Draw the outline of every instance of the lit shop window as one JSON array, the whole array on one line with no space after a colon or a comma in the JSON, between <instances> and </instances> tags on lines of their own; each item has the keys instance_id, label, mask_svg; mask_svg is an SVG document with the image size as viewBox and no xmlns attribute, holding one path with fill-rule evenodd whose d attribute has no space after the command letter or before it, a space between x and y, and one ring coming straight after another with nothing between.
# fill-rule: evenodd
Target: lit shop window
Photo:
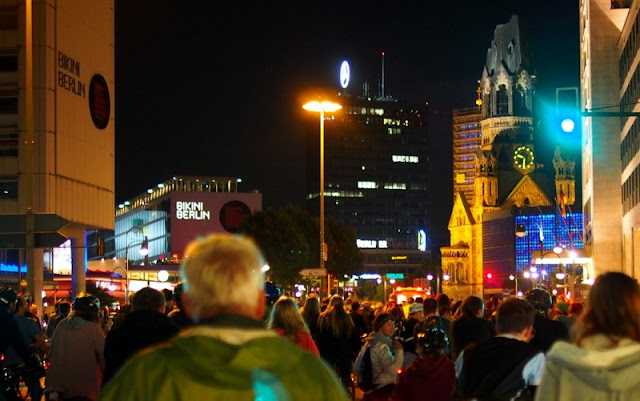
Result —
<instances>
[{"instance_id":1,"label":"lit shop window","mask_svg":"<svg viewBox=\"0 0 640 401\"><path fill-rule=\"evenodd\" d=\"M358 181L358 188L363 189L376 189L378 188L378 184L376 182L370 181Z\"/></svg>"},{"instance_id":2,"label":"lit shop window","mask_svg":"<svg viewBox=\"0 0 640 401\"><path fill-rule=\"evenodd\" d=\"M395 163L419 163L419 158L418 156L398 155L392 155L392 161Z\"/></svg>"},{"instance_id":3,"label":"lit shop window","mask_svg":"<svg viewBox=\"0 0 640 401\"><path fill-rule=\"evenodd\" d=\"M404 183L385 183L384 185L384 189L402 190L406 190L406 184Z\"/></svg>"}]
</instances>

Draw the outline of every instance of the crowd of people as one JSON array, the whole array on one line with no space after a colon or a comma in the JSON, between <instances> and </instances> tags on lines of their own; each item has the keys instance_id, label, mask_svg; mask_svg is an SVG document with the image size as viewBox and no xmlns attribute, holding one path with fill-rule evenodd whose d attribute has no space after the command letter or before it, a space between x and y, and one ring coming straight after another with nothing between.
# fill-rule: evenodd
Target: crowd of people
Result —
<instances>
[{"instance_id":1,"label":"crowd of people","mask_svg":"<svg viewBox=\"0 0 640 401\"><path fill-rule=\"evenodd\" d=\"M363 401L472 400L516 401L640 399L640 295L637 281L622 273L608 272L597 278L584 304L553 297L543 288L532 288L523 298L487 299L476 296L454 301L444 294L400 303L393 296L385 303L362 302L337 295L322 299L312 294L300 305L295 298L283 296L270 306L264 294L263 256L249 238L216 234L190 244L180 271L182 282L172 291L159 291L149 287L139 290L108 325L101 317L101 303L93 294L81 293L72 302L61 302L43 330L26 302L10 288L0 288L0 360L4 367L20 365L30 367L25 382L32 399L69 400L183 400L202 399L225 400L348 400L362 397ZM48 356L48 370L44 370L37 354ZM10 400L4 382L0 401Z\"/></svg>"}]
</instances>

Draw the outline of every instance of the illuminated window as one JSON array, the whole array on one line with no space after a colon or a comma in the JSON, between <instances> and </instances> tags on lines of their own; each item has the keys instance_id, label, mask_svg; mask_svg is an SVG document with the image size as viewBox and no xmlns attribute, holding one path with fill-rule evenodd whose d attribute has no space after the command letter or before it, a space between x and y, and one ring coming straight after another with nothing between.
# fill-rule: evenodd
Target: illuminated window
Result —
<instances>
[{"instance_id":1,"label":"illuminated window","mask_svg":"<svg viewBox=\"0 0 640 401\"><path fill-rule=\"evenodd\" d=\"M392 155L392 161L398 163L419 163L419 158L418 156L398 155Z\"/></svg>"},{"instance_id":2,"label":"illuminated window","mask_svg":"<svg viewBox=\"0 0 640 401\"><path fill-rule=\"evenodd\" d=\"M358 188L363 189L376 189L378 188L378 184L376 182L370 181L358 181Z\"/></svg>"},{"instance_id":3,"label":"illuminated window","mask_svg":"<svg viewBox=\"0 0 640 401\"><path fill-rule=\"evenodd\" d=\"M404 183L385 183L384 185L384 189L402 190L406 190L406 184Z\"/></svg>"}]
</instances>

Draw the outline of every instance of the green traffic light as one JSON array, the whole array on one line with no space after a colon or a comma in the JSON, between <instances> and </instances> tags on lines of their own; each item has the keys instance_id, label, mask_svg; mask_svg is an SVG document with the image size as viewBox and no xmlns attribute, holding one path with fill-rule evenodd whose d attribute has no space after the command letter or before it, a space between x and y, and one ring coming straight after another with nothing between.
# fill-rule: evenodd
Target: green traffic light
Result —
<instances>
[{"instance_id":1,"label":"green traffic light","mask_svg":"<svg viewBox=\"0 0 640 401\"><path fill-rule=\"evenodd\" d=\"M561 126L562 130L567 133L573 132L573 131L575 128L575 123L572 119L566 118L563 121L562 119Z\"/></svg>"}]
</instances>

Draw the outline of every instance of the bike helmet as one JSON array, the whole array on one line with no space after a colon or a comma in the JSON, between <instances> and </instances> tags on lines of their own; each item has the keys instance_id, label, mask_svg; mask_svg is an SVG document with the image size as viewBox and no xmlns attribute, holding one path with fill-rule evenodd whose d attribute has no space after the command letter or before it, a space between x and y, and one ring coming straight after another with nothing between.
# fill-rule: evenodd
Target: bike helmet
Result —
<instances>
[{"instance_id":1,"label":"bike helmet","mask_svg":"<svg viewBox=\"0 0 640 401\"><path fill-rule=\"evenodd\" d=\"M551 307L552 303L552 299L550 294L545 290L541 288L535 288L528 291L525 295L525 299L538 311L547 311Z\"/></svg>"},{"instance_id":2,"label":"bike helmet","mask_svg":"<svg viewBox=\"0 0 640 401\"><path fill-rule=\"evenodd\" d=\"M442 329L435 327L429 328L422 332L417 333L417 339L418 343L423 345L426 353L431 354L439 352L441 350L445 349L449 342L446 333Z\"/></svg>"},{"instance_id":3,"label":"bike helmet","mask_svg":"<svg viewBox=\"0 0 640 401\"><path fill-rule=\"evenodd\" d=\"M98 298L88 293L80 293L74 300L72 305L73 309L76 313L87 314L96 314L100 308L100 302Z\"/></svg>"},{"instance_id":4,"label":"bike helmet","mask_svg":"<svg viewBox=\"0 0 640 401\"><path fill-rule=\"evenodd\" d=\"M12 288L8 287L0 287L0 302L1 302L7 305L11 303L16 302L17 298L17 294Z\"/></svg>"}]
</instances>

